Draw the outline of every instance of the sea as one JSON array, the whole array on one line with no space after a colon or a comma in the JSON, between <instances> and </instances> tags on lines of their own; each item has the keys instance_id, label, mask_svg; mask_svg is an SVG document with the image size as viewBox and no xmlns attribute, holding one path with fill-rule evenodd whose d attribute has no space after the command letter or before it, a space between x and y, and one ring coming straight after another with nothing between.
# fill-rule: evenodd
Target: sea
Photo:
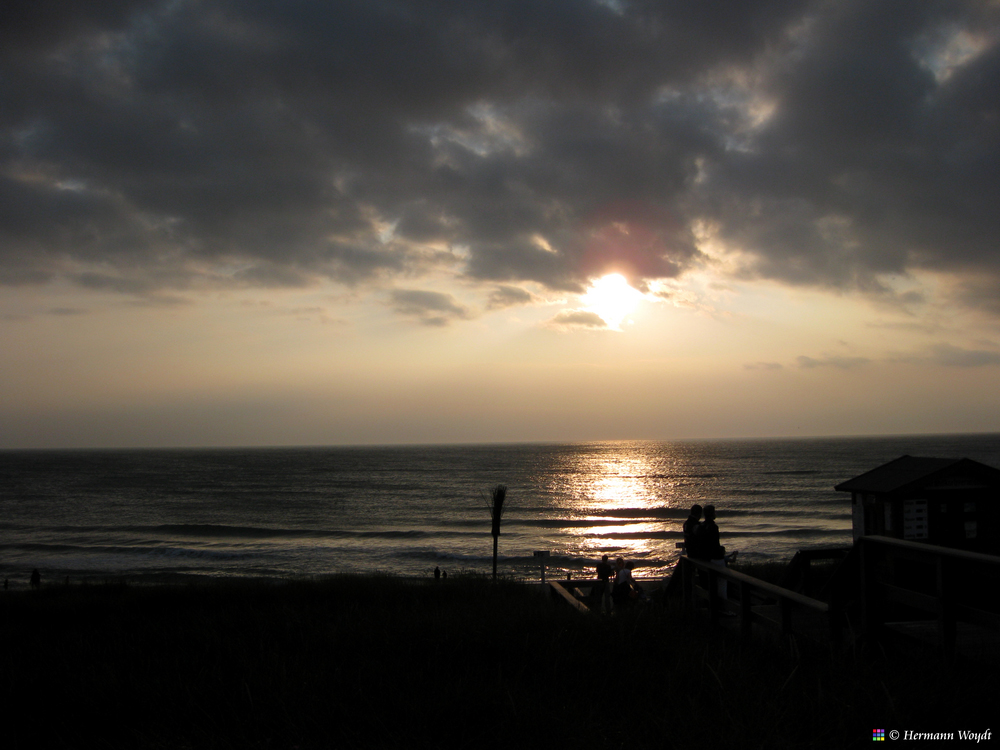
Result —
<instances>
[{"instance_id":1,"label":"sea","mask_svg":"<svg viewBox=\"0 0 1000 750\"><path fill-rule=\"evenodd\" d=\"M179 582L212 578L316 579L344 573L384 573L408 577L430 577L436 567L447 574L492 573L493 549L489 497L498 484L508 488L498 543L498 572L525 581L540 579L542 564L553 577L593 575L593 567L603 554L635 561L637 576L665 576L676 562L682 523L692 503L715 504L723 545L750 561L789 559L799 549L846 546L852 543L850 497L834 486L900 456L966 457L1000 468L1000 434L838 438L355 447L0 451L0 575L11 589L24 588L35 568L47 583L125 580L138 583Z\"/></svg>"}]
</instances>

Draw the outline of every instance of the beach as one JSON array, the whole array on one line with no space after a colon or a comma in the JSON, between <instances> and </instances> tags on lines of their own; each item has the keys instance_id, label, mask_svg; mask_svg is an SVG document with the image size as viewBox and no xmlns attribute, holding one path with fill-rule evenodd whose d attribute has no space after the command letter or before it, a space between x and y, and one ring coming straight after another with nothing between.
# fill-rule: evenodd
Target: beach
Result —
<instances>
[{"instance_id":1,"label":"beach","mask_svg":"<svg viewBox=\"0 0 1000 750\"><path fill-rule=\"evenodd\" d=\"M649 748L678 747L849 747L869 741L873 727L978 726L992 715L997 686L996 671L986 665L942 662L936 656L859 648L835 653L805 642L763 641L741 644L732 634L706 626L668 602L652 603L616 617L585 617L524 585L477 576L418 582L390 577L339 576L323 581L213 583L194 586L72 585L6 593L0 600L3 643L3 704L8 717L5 747L217 748L608 747ZM28 719L39 708L42 719Z\"/></svg>"}]
</instances>

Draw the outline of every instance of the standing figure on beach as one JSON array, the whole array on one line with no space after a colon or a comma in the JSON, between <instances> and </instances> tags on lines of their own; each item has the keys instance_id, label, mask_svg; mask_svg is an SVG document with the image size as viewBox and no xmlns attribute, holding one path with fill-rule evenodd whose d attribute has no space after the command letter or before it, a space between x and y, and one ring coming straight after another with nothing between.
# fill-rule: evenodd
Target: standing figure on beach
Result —
<instances>
[{"instance_id":1,"label":"standing figure on beach","mask_svg":"<svg viewBox=\"0 0 1000 750\"><path fill-rule=\"evenodd\" d=\"M34 590L40 589L40 573L37 568L32 571L30 578L30 588Z\"/></svg>"},{"instance_id":2,"label":"standing figure on beach","mask_svg":"<svg viewBox=\"0 0 1000 750\"><path fill-rule=\"evenodd\" d=\"M623 609L630 605L635 592L634 583L634 579L632 578L631 567L627 566L623 558L617 558L615 565L615 577L612 598L616 609Z\"/></svg>"},{"instance_id":3,"label":"standing figure on beach","mask_svg":"<svg viewBox=\"0 0 1000 750\"><path fill-rule=\"evenodd\" d=\"M437 565L434 570L434 577L436 581L441 579L441 571L440 569Z\"/></svg>"},{"instance_id":4,"label":"standing figure on beach","mask_svg":"<svg viewBox=\"0 0 1000 750\"><path fill-rule=\"evenodd\" d=\"M685 554L690 557L697 557L695 547L696 543L695 538L702 514L702 506L698 504L693 504L688 517L683 524L683 529Z\"/></svg>"}]
</instances>

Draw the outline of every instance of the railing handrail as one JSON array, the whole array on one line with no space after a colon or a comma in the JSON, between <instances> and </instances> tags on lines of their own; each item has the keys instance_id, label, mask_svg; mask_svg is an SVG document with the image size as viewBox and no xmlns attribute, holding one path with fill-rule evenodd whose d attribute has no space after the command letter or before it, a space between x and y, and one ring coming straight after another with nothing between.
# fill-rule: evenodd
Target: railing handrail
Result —
<instances>
[{"instance_id":1,"label":"railing handrail","mask_svg":"<svg viewBox=\"0 0 1000 750\"><path fill-rule=\"evenodd\" d=\"M809 609L824 613L829 613L829 605L826 603L753 577L743 573L718 566L711 563L682 555L677 564L685 563L715 574L720 577L736 582L745 584L757 590L779 598L787 600Z\"/></svg>"},{"instance_id":2,"label":"railing handrail","mask_svg":"<svg viewBox=\"0 0 1000 750\"><path fill-rule=\"evenodd\" d=\"M877 640L887 631L886 605L902 605L930 615L937 623L937 640L944 654L955 655L958 645L958 622L969 623L995 631L1000 630L1000 618L996 613L981 609L976 601L968 600L969 592L957 598L956 591L962 592L961 581L968 581L985 573L992 580L1000 567L1000 557L986 554L875 535L867 535L859 538L862 596L862 619L865 636ZM913 585L913 581L900 580L893 573L895 566L884 566L881 561L892 559L895 551L900 558L933 563L932 569L924 571L921 580L931 582L931 587ZM978 570L971 570L954 562L978 565ZM899 629L899 616L895 614L895 629Z\"/></svg>"},{"instance_id":3,"label":"railing handrail","mask_svg":"<svg viewBox=\"0 0 1000 750\"><path fill-rule=\"evenodd\" d=\"M878 535L866 535L859 538L859 542L863 544L875 544L889 547L893 547L929 557L942 557L995 566L1000 566L1000 556L991 555L983 553L944 547L921 542L900 539Z\"/></svg>"},{"instance_id":4,"label":"railing handrail","mask_svg":"<svg viewBox=\"0 0 1000 750\"><path fill-rule=\"evenodd\" d=\"M591 610L582 602L578 600L563 586L557 581L549 581L548 584L551 590L577 611L583 614L589 614Z\"/></svg>"}]
</instances>

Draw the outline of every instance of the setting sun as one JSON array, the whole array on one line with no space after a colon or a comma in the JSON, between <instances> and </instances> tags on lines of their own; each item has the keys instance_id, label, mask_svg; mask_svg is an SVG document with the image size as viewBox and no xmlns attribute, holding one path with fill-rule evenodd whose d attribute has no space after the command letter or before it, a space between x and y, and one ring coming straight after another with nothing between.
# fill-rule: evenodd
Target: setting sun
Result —
<instances>
[{"instance_id":1,"label":"setting sun","mask_svg":"<svg viewBox=\"0 0 1000 750\"><path fill-rule=\"evenodd\" d=\"M622 275L616 273L606 275L593 282L591 287L582 298L587 310L594 312L612 329L619 330L622 322L628 314L632 312L643 295L631 287Z\"/></svg>"}]
</instances>

